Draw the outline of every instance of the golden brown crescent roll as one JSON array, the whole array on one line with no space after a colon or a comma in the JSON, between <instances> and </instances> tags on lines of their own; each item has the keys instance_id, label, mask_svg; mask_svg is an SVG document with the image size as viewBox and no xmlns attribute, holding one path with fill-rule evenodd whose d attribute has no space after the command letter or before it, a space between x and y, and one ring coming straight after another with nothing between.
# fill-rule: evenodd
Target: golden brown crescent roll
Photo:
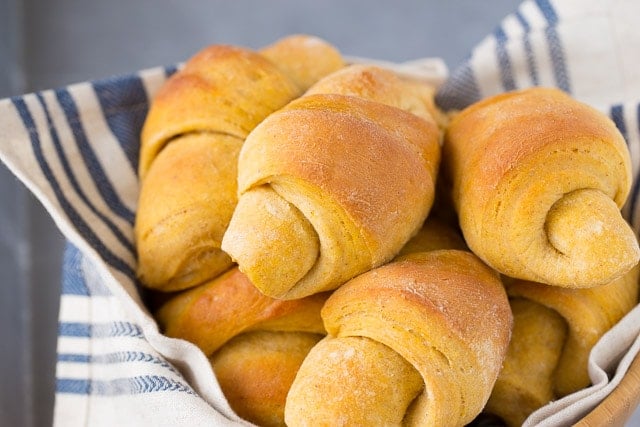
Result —
<instances>
[{"instance_id":1,"label":"golden brown crescent roll","mask_svg":"<svg viewBox=\"0 0 640 427\"><path fill-rule=\"evenodd\" d=\"M252 129L268 115L304 92L312 81L342 66L342 60L335 48L314 37L296 36L284 39L267 48L264 55L240 47L216 45L204 49L194 56L163 85L153 100L142 131L139 171L141 186L135 228L139 277L144 286L165 291L185 289L215 276L231 267L231 258L219 248L222 237L237 201L237 157L244 139Z\"/></svg>"},{"instance_id":2,"label":"golden brown crescent roll","mask_svg":"<svg viewBox=\"0 0 640 427\"><path fill-rule=\"evenodd\" d=\"M596 110L573 99L557 89L532 88L495 96L476 103L453 117L448 127L443 148L443 169L451 181L454 201L466 242L473 251L490 265L507 276L565 287L589 287L608 283L630 270L638 262L640 251L635 235L619 212L629 193L632 179L629 153L623 138L611 120Z\"/></svg>"},{"instance_id":3,"label":"golden brown crescent roll","mask_svg":"<svg viewBox=\"0 0 640 427\"><path fill-rule=\"evenodd\" d=\"M260 426L284 426L284 412L286 397L297 371L310 350L324 335L302 332L293 332L283 333L267 331L255 331L236 336L210 358L211 363L221 388L234 411L241 417Z\"/></svg>"},{"instance_id":4,"label":"golden brown crescent roll","mask_svg":"<svg viewBox=\"0 0 640 427\"><path fill-rule=\"evenodd\" d=\"M288 390L299 367L310 348L326 334L320 314L321 308L327 298L327 293L313 295L303 299L288 301L275 300L260 293L237 268L233 268L211 281L177 294L162 305L155 316L163 332L168 336L187 340L197 345L210 359L221 387L231 407L243 418L261 425L283 425L284 404Z\"/></svg>"},{"instance_id":5,"label":"golden brown crescent roll","mask_svg":"<svg viewBox=\"0 0 640 427\"><path fill-rule=\"evenodd\" d=\"M324 328L320 315L320 310L329 294L323 293L296 300L287 301L270 298L259 292L244 274L234 267L211 281L177 294L162 305L156 313L155 317L165 335L184 339L195 344L207 355L211 355L232 338L244 332L256 330L281 331L301 331L319 334L324 334Z\"/></svg>"},{"instance_id":6,"label":"golden brown crescent roll","mask_svg":"<svg viewBox=\"0 0 640 427\"><path fill-rule=\"evenodd\" d=\"M585 289L573 289L557 287L519 280L508 283L507 288L514 317L514 329L504 365L488 403L485 411L501 416L510 426L520 426L530 413L551 401L587 387L590 383L588 372L588 358L591 350L598 340L637 304L639 268L635 267L622 277L606 285Z\"/></svg>"},{"instance_id":7,"label":"golden brown crescent roll","mask_svg":"<svg viewBox=\"0 0 640 427\"><path fill-rule=\"evenodd\" d=\"M221 246L238 264L240 268L261 291L272 297L292 299L335 288L356 275L389 261L421 226L433 202L435 181L440 159L439 129L426 112L424 117L402 110L402 106L432 102L391 72L375 68L349 67L349 72L341 73L341 79L381 82L368 86L362 83L340 86L332 75L330 84L320 81L324 89L311 88L308 94L292 102L263 121L248 137L239 156L238 171L239 200ZM317 93L326 90L332 94Z\"/></svg>"},{"instance_id":8,"label":"golden brown crescent roll","mask_svg":"<svg viewBox=\"0 0 640 427\"><path fill-rule=\"evenodd\" d=\"M288 426L371 425L435 425L462 426L475 418L485 405L500 369L508 345L512 318L505 290L497 274L469 252L456 250L438 250L411 254L358 276L337 289L322 308L322 315L328 334L311 350L301 366L288 394L285 409L285 420Z\"/></svg>"},{"instance_id":9,"label":"golden brown crescent roll","mask_svg":"<svg viewBox=\"0 0 640 427\"><path fill-rule=\"evenodd\" d=\"M486 406L483 412L497 415L509 426L521 426L529 415L537 409L554 400L553 383L553 376L567 336L567 326L562 316L553 310L529 300L520 298L512 298L510 302L514 319L512 336L504 363Z\"/></svg>"}]
</instances>

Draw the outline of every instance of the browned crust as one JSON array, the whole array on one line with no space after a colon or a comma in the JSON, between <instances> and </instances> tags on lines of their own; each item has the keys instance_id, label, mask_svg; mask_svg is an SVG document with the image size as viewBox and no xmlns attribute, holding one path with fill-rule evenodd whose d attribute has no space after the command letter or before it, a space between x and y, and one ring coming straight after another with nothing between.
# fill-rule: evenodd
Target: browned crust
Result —
<instances>
[{"instance_id":1,"label":"browned crust","mask_svg":"<svg viewBox=\"0 0 640 427\"><path fill-rule=\"evenodd\" d=\"M301 331L323 334L324 328L320 315L321 307L328 295L318 294L300 300L282 301L262 295L238 268L233 268L216 279L175 296L161 307L156 314L156 318L166 335L187 340L197 345L206 355L211 355L226 342L233 337L245 331L259 329Z\"/></svg>"},{"instance_id":2,"label":"browned crust","mask_svg":"<svg viewBox=\"0 0 640 427\"><path fill-rule=\"evenodd\" d=\"M140 175L143 179L151 163L157 154L168 141L185 133L206 131L227 134L243 138L266 116L300 94L300 89L282 72L272 63L258 53L239 47L224 45L214 45L201 50L188 61L183 69L174 74L160 89L154 99L147 117L141 137Z\"/></svg>"},{"instance_id":3,"label":"browned crust","mask_svg":"<svg viewBox=\"0 0 640 427\"><path fill-rule=\"evenodd\" d=\"M397 251L407 238L415 232L426 215L433 201L435 178L439 164L438 132L436 125L399 109L350 96L334 95L310 95L296 100L279 112L271 116L255 129L247 140L240 156L238 181L240 194L255 185L276 181L281 177L292 177L307 183L343 208L368 240L375 260L390 246L395 246Z\"/></svg>"},{"instance_id":4,"label":"browned crust","mask_svg":"<svg viewBox=\"0 0 640 427\"><path fill-rule=\"evenodd\" d=\"M488 398L506 353L512 327L512 316L505 291L497 275L470 252L456 250L440 250L414 254L361 275L336 290L323 307L322 314L328 333L332 336L364 336L389 346L408 361L421 373L436 424L445 420L461 424L471 421L481 410Z\"/></svg>"},{"instance_id":5,"label":"browned crust","mask_svg":"<svg viewBox=\"0 0 640 427\"><path fill-rule=\"evenodd\" d=\"M474 104L453 117L446 132L443 156L446 160L446 170L453 176L454 200L459 206L462 197L459 193L473 182L474 201L488 200L506 173L515 168L526 157L541 150L561 149L566 142L585 140L600 141L610 144L623 163L627 146L612 121L601 113L585 104L578 102L559 90L547 88L533 88L522 91L510 92L489 98ZM631 180L629 175L627 182L621 182L615 198L619 206L626 200Z\"/></svg>"}]
</instances>

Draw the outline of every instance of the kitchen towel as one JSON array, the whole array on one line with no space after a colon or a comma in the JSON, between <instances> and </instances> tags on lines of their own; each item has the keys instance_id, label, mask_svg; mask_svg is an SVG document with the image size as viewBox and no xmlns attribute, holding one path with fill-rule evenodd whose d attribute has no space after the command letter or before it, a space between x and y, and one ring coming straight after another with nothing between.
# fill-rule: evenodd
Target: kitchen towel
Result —
<instances>
[{"instance_id":1,"label":"kitchen towel","mask_svg":"<svg viewBox=\"0 0 640 427\"><path fill-rule=\"evenodd\" d=\"M137 166L139 149L139 134L152 96L177 67L171 66L0 100L0 157L17 177L38 197L68 241L65 254L59 325L54 424L58 426L105 425L203 426L248 425L233 413L220 390L207 358L191 343L163 336L144 304L144 295L136 282L133 228L138 192ZM625 136L632 156L635 186L623 213L637 232L640 227L639 196L640 136L640 30L635 22L640 14L640 2L629 0L529 0L504 19L493 32L472 49L466 61L454 70L438 91L437 102L445 108L461 108L485 96L509 90L537 85L558 87L609 115ZM640 347L640 305L602 339L592 352L589 369L594 385L541 408L528 419L527 425L570 425L597 405L621 379ZM402 65L403 70L437 80L444 78L441 70Z\"/></svg>"}]
</instances>

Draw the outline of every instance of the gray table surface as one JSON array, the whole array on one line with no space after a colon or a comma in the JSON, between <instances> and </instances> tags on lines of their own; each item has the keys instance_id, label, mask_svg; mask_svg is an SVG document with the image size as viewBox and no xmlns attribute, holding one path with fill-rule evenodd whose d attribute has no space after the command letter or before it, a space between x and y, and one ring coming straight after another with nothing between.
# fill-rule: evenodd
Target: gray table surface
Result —
<instances>
[{"instance_id":1,"label":"gray table surface","mask_svg":"<svg viewBox=\"0 0 640 427\"><path fill-rule=\"evenodd\" d=\"M258 48L286 34L303 33L317 35L333 43L345 54L397 61L433 56L442 57L451 69L461 62L475 44L492 31L501 18L516 8L519 0L391 1L357 1L257 0L240 1L170 0L3 0L0 4L0 98L182 61L207 44L228 43ZM4 349L0 353L0 377L3 381L0 397L0 425L23 426L51 425L54 400L57 320L63 239L46 212L4 166L0 164L0 341ZM640 425L640 416L637 412L629 425Z\"/></svg>"}]
</instances>

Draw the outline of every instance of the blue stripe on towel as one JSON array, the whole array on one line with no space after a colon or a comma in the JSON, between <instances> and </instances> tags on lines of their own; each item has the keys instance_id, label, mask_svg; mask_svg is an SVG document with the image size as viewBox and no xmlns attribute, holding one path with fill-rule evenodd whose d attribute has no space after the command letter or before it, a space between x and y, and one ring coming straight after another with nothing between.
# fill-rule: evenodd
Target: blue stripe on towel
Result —
<instances>
[{"instance_id":1,"label":"blue stripe on towel","mask_svg":"<svg viewBox=\"0 0 640 427\"><path fill-rule=\"evenodd\" d=\"M73 354L66 353L62 354L58 354L57 361L60 362L83 363L90 363L93 359L91 355L83 354Z\"/></svg>"},{"instance_id":2,"label":"blue stripe on towel","mask_svg":"<svg viewBox=\"0 0 640 427\"><path fill-rule=\"evenodd\" d=\"M91 295L88 288L83 274L81 265L82 259L82 255L76 247L68 243L66 243L63 259L62 294L71 295L87 296Z\"/></svg>"},{"instance_id":3,"label":"blue stripe on towel","mask_svg":"<svg viewBox=\"0 0 640 427\"><path fill-rule=\"evenodd\" d=\"M81 251L75 246L66 241L63 260L62 295L93 296L110 296L112 295L108 288L100 281L92 281L88 284L85 278L82 265L83 255Z\"/></svg>"},{"instance_id":4,"label":"blue stripe on towel","mask_svg":"<svg viewBox=\"0 0 640 427\"><path fill-rule=\"evenodd\" d=\"M609 115L616 126L624 138L627 144L629 144L627 125L624 118L624 109L623 105L618 104L611 106ZM638 196L638 183L639 185L638 174L633 179L632 187L626 204L627 209L625 208L624 212L628 212L627 219L632 225L634 222L634 214Z\"/></svg>"},{"instance_id":5,"label":"blue stripe on towel","mask_svg":"<svg viewBox=\"0 0 640 427\"><path fill-rule=\"evenodd\" d=\"M111 380L96 380L82 379L60 378L56 380L56 392L61 393L112 396L119 395L131 395L156 392L176 391L195 395L195 392L185 383L159 375L141 375L139 376L124 378L119 378Z\"/></svg>"},{"instance_id":6,"label":"blue stripe on towel","mask_svg":"<svg viewBox=\"0 0 640 427\"><path fill-rule=\"evenodd\" d=\"M130 224L134 224L135 213L125 206L106 174L103 167L100 163L88 140L82 124L79 119L80 116L75 102L66 88L55 91L58 101L63 109L67 119L68 124L72 131L75 139L76 144L83 159L88 168L100 194L101 194L106 203L114 213L124 219Z\"/></svg>"},{"instance_id":7,"label":"blue stripe on towel","mask_svg":"<svg viewBox=\"0 0 640 427\"><path fill-rule=\"evenodd\" d=\"M173 64L175 65L166 66L164 69L165 75L167 79L177 72L178 68L178 64Z\"/></svg>"},{"instance_id":8,"label":"blue stripe on towel","mask_svg":"<svg viewBox=\"0 0 640 427\"><path fill-rule=\"evenodd\" d=\"M458 67L452 74L451 78L438 90L435 100L439 107L445 110L454 109L461 109L476 101L480 100L481 96L474 72L470 64L471 59L467 57L462 66Z\"/></svg>"},{"instance_id":9,"label":"blue stripe on towel","mask_svg":"<svg viewBox=\"0 0 640 427\"><path fill-rule=\"evenodd\" d=\"M534 86L539 85L539 81L537 65L535 59L531 42L529 35L531 28L528 22L519 10L514 14L523 28L524 32L523 37L523 43L525 51L527 64L529 72L530 77Z\"/></svg>"},{"instance_id":10,"label":"blue stripe on towel","mask_svg":"<svg viewBox=\"0 0 640 427\"><path fill-rule=\"evenodd\" d=\"M58 331L58 336L77 337L87 338L91 337L91 324L83 323L77 323L65 322L59 324Z\"/></svg>"},{"instance_id":11,"label":"blue stripe on towel","mask_svg":"<svg viewBox=\"0 0 640 427\"><path fill-rule=\"evenodd\" d=\"M119 321L117 322L95 323L67 322L60 322L58 329L58 336L89 338L101 338L124 337L144 338L144 334L139 326L129 322Z\"/></svg>"},{"instance_id":12,"label":"blue stripe on towel","mask_svg":"<svg viewBox=\"0 0 640 427\"><path fill-rule=\"evenodd\" d=\"M551 4L549 0L535 0L538 7L544 16L549 26L555 26L559 21L558 16L555 10Z\"/></svg>"},{"instance_id":13,"label":"blue stripe on towel","mask_svg":"<svg viewBox=\"0 0 640 427\"><path fill-rule=\"evenodd\" d=\"M611 107L610 112L610 116L618 129L621 133L627 142L628 144L628 138L626 124L624 120L624 113L622 105L618 104Z\"/></svg>"},{"instance_id":14,"label":"blue stripe on towel","mask_svg":"<svg viewBox=\"0 0 640 427\"><path fill-rule=\"evenodd\" d=\"M56 378L56 393L77 394L82 394L87 395L91 394L91 380L82 379Z\"/></svg>"},{"instance_id":15,"label":"blue stripe on towel","mask_svg":"<svg viewBox=\"0 0 640 427\"><path fill-rule=\"evenodd\" d=\"M127 275L131 280L135 280L135 273L132 267L119 257L111 252L98 237L72 205L66 197L60 186L43 153L39 136L32 116L23 98L12 98L12 102L16 108L29 135L33 153L44 176L53 190L55 196L62 209L73 225L87 242L98 251L101 256L109 265Z\"/></svg>"},{"instance_id":16,"label":"blue stripe on towel","mask_svg":"<svg viewBox=\"0 0 640 427\"><path fill-rule=\"evenodd\" d=\"M640 196L640 176L636 176L633 183L629 197L629 199L627 202L629 206L629 210L628 210L630 218L628 218L629 222L634 226L636 226L636 219L635 215L636 207L638 200ZM640 135L640 102L637 106L636 115L638 130ZM613 121L617 124L616 120ZM626 133L626 127L625 130Z\"/></svg>"},{"instance_id":17,"label":"blue stripe on towel","mask_svg":"<svg viewBox=\"0 0 640 427\"><path fill-rule=\"evenodd\" d=\"M630 192L629 199L627 202L629 205L629 216L628 220L630 224L635 225L636 221L635 212L640 190L640 179L636 178L633 184Z\"/></svg>"},{"instance_id":18,"label":"blue stripe on towel","mask_svg":"<svg viewBox=\"0 0 640 427\"><path fill-rule=\"evenodd\" d=\"M494 36L496 39L496 52L502 85L505 91L510 91L516 89L510 57L506 47L507 41L507 37L503 29L499 26L494 32Z\"/></svg>"},{"instance_id":19,"label":"blue stripe on towel","mask_svg":"<svg viewBox=\"0 0 640 427\"><path fill-rule=\"evenodd\" d=\"M142 127L148 111L148 101L146 92L141 78L136 75L132 75L97 81L93 83L93 88L101 106L103 115L111 131L118 141L134 172L137 174L140 144L139 140Z\"/></svg>"},{"instance_id":20,"label":"blue stripe on towel","mask_svg":"<svg viewBox=\"0 0 640 427\"><path fill-rule=\"evenodd\" d=\"M556 29L559 19L554 9L549 0L536 0L536 4L548 23L545 33L549 47L552 65L557 87L570 94L571 91L568 72L563 47Z\"/></svg>"},{"instance_id":21,"label":"blue stripe on towel","mask_svg":"<svg viewBox=\"0 0 640 427\"><path fill-rule=\"evenodd\" d=\"M106 215L99 211L98 209L89 199L78 182L65 153L64 149L52 120L47 104L41 94L36 95L42 107L46 117L48 127L54 147L67 177L71 185L78 196L95 215L99 217L102 222L108 227L117 239L131 254L135 254L135 248L133 244Z\"/></svg>"},{"instance_id":22,"label":"blue stripe on towel","mask_svg":"<svg viewBox=\"0 0 640 427\"><path fill-rule=\"evenodd\" d=\"M136 362L151 363L151 364L163 367L172 372L178 373L176 369L169 363L165 360L151 354L139 351L122 351L118 352L94 355L68 353L58 354L58 362L81 363L114 364L119 363L127 363Z\"/></svg>"}]
</instances>

